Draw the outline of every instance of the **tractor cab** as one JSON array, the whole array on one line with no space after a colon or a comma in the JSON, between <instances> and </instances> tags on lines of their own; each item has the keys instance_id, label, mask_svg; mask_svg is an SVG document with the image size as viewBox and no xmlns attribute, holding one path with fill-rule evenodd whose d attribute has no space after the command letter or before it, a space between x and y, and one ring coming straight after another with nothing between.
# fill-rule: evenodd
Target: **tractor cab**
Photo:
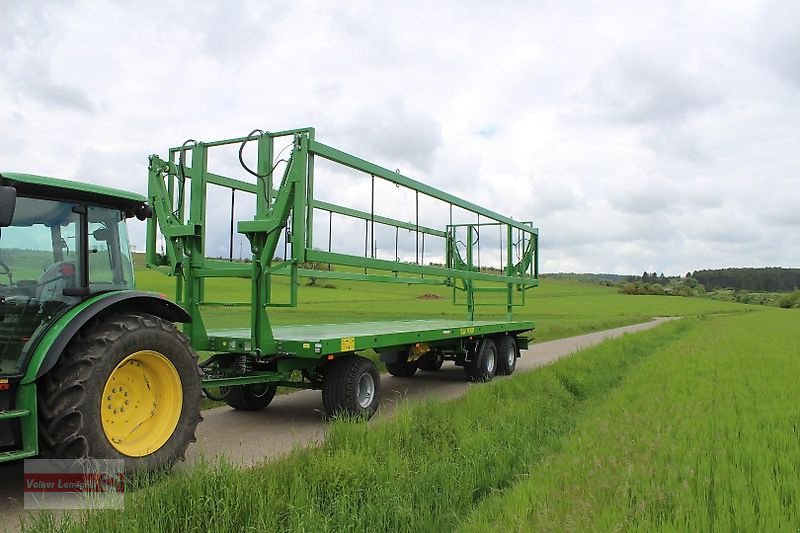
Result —
<instances>
[{"instance_id":1,"label":"tractor cab","mask_svg":"<svg viewBox=\"0 0 800 533\"><path fill-rule=\"evenodd\" d=\"M134 288L133 266L125 219L134 216L144 219L148 214L145 198L137 194L96 186L30 175L5 173L0 178L0 376L18 376L24 373L27 355L51 324L66 311L92 295L102 292Z\"/></svg>"}]
</instances>

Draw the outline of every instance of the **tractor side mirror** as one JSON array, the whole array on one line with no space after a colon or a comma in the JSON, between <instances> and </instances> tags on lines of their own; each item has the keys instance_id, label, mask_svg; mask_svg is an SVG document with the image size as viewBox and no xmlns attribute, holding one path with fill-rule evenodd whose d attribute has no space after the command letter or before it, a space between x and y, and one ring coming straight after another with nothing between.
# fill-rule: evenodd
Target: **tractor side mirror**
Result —
<instances>
[{"instance_id":1,"label":"tractor side mirror","mask_svg":"<svg viewBox=\"0 0 800 533\"><path fill-rule=\"evenodd\" d=\"M0 186L0 227L9 227L12 221L15 209L17 192L15 188L10 186Z\"/></svg>"}]
</instances>

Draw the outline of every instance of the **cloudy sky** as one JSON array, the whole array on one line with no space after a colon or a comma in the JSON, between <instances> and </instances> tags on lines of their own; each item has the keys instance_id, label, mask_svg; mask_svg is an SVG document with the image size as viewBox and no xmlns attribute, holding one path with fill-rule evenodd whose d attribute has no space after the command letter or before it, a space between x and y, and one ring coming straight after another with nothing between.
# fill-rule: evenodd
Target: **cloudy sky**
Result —
<instances>
[{"instance_id":1,"label":"cloudy sky","mask_svg":"<svg viewBox=\"0 0 800 533\"><path fill-rule=\"evenodd\" d=\"M542 271L684 274L689 270L729 266L800 266L800 2L793 2L425 2L320 2L34 1L0 0L0 170L35 173L145 191L147 157L191 138L206 140L239 136L255 128L274 130L313 125L319 140L521 220L532 220L540 229ZM364 191L332 172L330 183L318 182L320 196L359 207ZM333 236L342 246L363 247L363 236L346 231ZM143 224L133 224L133 241L143 247ZM390 200L388 214L403 201Z\"/></svg>"}]
</instances>

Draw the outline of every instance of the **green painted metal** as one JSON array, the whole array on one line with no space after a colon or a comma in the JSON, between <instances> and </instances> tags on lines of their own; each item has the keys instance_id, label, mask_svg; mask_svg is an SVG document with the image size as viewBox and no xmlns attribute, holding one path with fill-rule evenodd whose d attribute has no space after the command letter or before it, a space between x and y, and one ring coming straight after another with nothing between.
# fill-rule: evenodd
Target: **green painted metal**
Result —
<instances>
[{"instance_id":1,"label":"green painted metal","mask_svg":"<svg viewBox=\"0 0 800 533\"><path fill-rule=\"evenodd\" d=\"M98 294L90 297L82 301L68 310L55 320L38 343L29 358L25 372L21 381L22 385L31 384L35 381L40 368L49 350L56 341L61 333L82 311L96 302L103 299L115 296L121 292L138 292L136 291L115 291Z\"/></svg>"},{"instance_id":2,"label":"green painted metal","mask_svg":"<svg viewBox=\"0 0 800 533\"><path fill-rule=\"evenodd\" d=\"M380 350L386 348L411 345L417 343L451 342L466 337L522 332L532 330L534 326L533 322L434 320L400 320L392 321L285 326L275 326L273 330L280 353L302 358L318 359L324 356L368 349ZM209 336L213 350L221 351L246 349L251 333L246 329L210 330Z\"/></svg>"},{"instance_id":3,"label":"green painted metal","mask_svg":"<svg viewBox=\"0 0 800 533\"><path fill-rule=\"evenodd\" d=\"M475 296L486 291L485 283L501 284L493 291L505 296L507 322L522 331L533 324L512 322L513 307L524 301L525 290L538 285L538 230L529 223L513 219L316 141L313 127L277 132L255 131L247 136L211 142L191 141L170 149L166 161L155 155L150 156L148 197L157 217L148 224L147 261L152 268L160 265L156 247L161 232L170 273L176 277L177 295L194 320L184 328L196 350L245 351L265 356L281 353L310 353L270 325L268 307L297 306L297 283L299 276L380 282L413 283L450 286L466 293L467 321L474 321L477 308L487 304ZM417 200L416 221L408 222L315 199L314 162L317 157L359 171L374 182L377 178L413 191ZM376 223L416 233L418 259L411 263L379 259L366 243L363 257L313 248L313 219L319 211L364 221L369 232ZM249 240L251 265L206 258L204 246L208 224L206 216L208 185L222 186L242 194L256 195L254 220L239 220L235 228ZM248 277L251 281L251 327L228 337L206 331L200 308L217 302L206 302L203 293L205 278ZM209 150L221 147L240 146L240 152L248 141L257 145L255 170L244 168L256 176L255 183L209 170ZM505 232L508 250L501 271L480 267L479 231L493 226ZM447 202L451 207L451 223L440 228L419 225L419 195ZM446 265L423 265L419 251L420 242L427 235L445 239ZM271 276L290 276L289 302L273 301ZM274 173L277 166L276 142L289 139L289 151L280 181ZM452 225L452 207L473 213L478 219L477 224ZM289 256L278 262L273 261L281 237L287 234ZM308 270L304 265L309 262L349 267L360 270ZM416 332L407 337L386 331L390 342L412 341ZM459 231L467 233L466 257L461 257ZM230 302L241 307L248 302Z\"/></svg>"},{"instance_id":4,"label":"green painted metal","mask_svg":"<svg viewBox=\"0 0 800 533\"><path fill-rule=\"evenodd\" d=\"M203 380L203 388L218 387L224 387L242 385L266 383L274 383L280 385L289 385L298 383L289 381L291 377L291 372L263 372L259 373L255 373L245 376L221 378L207 378Z\"/></svg>"},{"instance_id":5,"label":"green painted metal","mask_svg":"<svg viewBox=\"0 0 800 533\"><path fill-rule=\"evenodd\" d=\"M37 408L36 385L32 384L18 386L16 397L16 409L7 411L0 411L0 420L9 420L18 419L21 426L22 441L20 449L4 451L0 455L0 463L8 461L19 460L38 455L38 427Z\"/></svg>"},{"instance_id":6,"label":"green painted metal","mask_svg":"<svg viewBox=\"0 0 800 533\"><path fill-rule=\"evenodd\" d=\"M38 419L37 386L34 382L29 384L20 384L17 391L16 408L28 411L28 415L21 419L23 452L32 456L38 454Z\"/></svg>"},{"instance_id":7,"label":"green painted metal","mask_svg":"<svg viewBox=\"0 0 800 533\"><path fill-rule=\"evenodd\" d=\"M16 410L0 411L0 420L5 420L25 417L29 415L30 411L24 410L14 409Z\"/></svg>"},{"instance_id":8,"label":"green painted metal","mask_svg":"<svg viewBox=\"0 0 800 533\"><path fill-rule=\"evenodd\" d=\"M119 199L128 200L134 203L142 203L146 201L145 197L137 193L88 183L71 181L49 177L20 173L3 172L2 176L8 180L41 187L45 187L55 189L63 189L98 196L103 196L113 199Z\"/></svg>"}]
</instances>

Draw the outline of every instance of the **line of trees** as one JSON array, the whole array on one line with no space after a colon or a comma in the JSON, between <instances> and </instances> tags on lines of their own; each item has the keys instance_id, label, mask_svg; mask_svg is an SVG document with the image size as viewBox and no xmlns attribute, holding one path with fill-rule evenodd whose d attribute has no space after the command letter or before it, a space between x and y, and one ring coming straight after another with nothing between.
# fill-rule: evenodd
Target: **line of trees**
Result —
<instances>
[{"instance_id":1,"label":"line of trees","mask_svg":"<svg viewBox=\"0 0 800 533\"><path fill-rule=\"evenodd\" d=\"M734 268L699 270L687 275L694 278L708 290L728 288L728 289L767 292L790 292L800 288L800 269L795 268L767 267L765 268Z\"/></svg>"}]
</instances>

